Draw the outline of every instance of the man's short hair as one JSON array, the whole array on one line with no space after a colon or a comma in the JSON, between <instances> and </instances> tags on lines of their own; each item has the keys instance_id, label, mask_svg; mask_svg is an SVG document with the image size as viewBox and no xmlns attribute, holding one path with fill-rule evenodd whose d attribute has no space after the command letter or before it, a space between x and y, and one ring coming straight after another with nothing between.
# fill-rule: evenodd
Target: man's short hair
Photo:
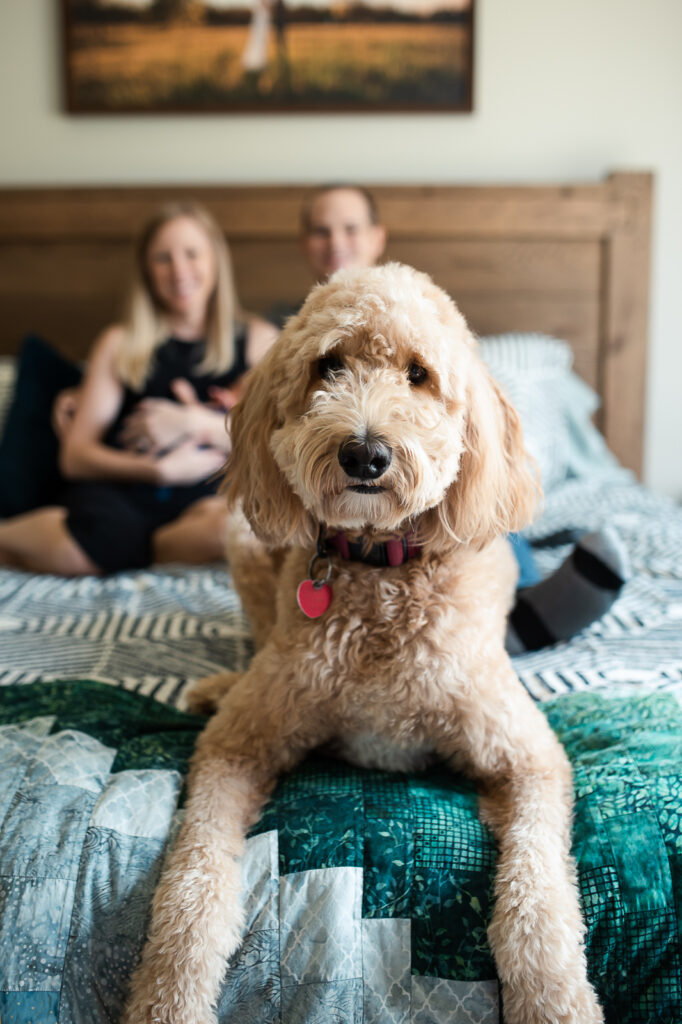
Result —
<instances>
[{"instance_id":1,"label":"man's short hair","mask_svg":"<svg viewBox=\"0 0 682 1024\"><path fill-rule=\"evenodd\" d=\"M353 191L361 195L366 202L370 224L377 225L381 223L376 199L366 187L353 184L333 183L319 186L305 197L302 203L300 213L300 227L302 235L307 235L311 229L312 208L317 198L329 192L341 190Z\"/></svg>"}]
</instances>

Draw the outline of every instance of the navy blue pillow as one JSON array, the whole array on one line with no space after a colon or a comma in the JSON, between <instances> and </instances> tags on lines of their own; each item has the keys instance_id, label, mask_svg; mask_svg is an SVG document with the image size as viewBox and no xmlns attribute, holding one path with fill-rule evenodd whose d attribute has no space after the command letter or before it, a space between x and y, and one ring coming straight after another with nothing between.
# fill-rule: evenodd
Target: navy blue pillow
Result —
<instances>
[{"instance_id":1,"label":"navy blue pillow","mask_svg":"<svg viewBox=\"0 0 682 1024\"><path fill-rule=\"evenodd\" d=\"M13 397L7 415L0 445L0 517L9 517L55 502L63 482L58 466L58 441L51 425L51 412L55 397L62 389L79 385L83 372L38 335L29 335L22 342L17 361L17 373Z\"/></svg>"}]
</instances>

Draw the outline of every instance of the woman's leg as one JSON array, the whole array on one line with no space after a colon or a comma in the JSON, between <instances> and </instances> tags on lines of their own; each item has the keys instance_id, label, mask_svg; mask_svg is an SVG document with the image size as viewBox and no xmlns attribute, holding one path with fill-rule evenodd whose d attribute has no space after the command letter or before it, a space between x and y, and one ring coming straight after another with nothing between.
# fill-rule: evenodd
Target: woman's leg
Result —
<instances>
[{"instance_id":1,"label":"woman's leg","mask_svg":"<svg viewBox=\"0 0 682 1024\"><path fill-rule=\"evenodd\" d=\"M193 503L176 519L155 531L152 539L153 561L157 564L180 562L187 564L201 564L225 560L225 534L228 515L224 499L219 496L208 496Z\"/></svg>"},{"instance_id":2,"label":"woman's leg","mask_svg":"<svg viewBox=\"0 0 682 1024\"><path fill-rule=\"evenodd\" d=\"M65 576L100 575L100 570L75 540L66 527L66 509L59 507L47 507L17 516L0 523L0 565L27 570L38 573L52 573Z\"/></svg>"}]
</instances>

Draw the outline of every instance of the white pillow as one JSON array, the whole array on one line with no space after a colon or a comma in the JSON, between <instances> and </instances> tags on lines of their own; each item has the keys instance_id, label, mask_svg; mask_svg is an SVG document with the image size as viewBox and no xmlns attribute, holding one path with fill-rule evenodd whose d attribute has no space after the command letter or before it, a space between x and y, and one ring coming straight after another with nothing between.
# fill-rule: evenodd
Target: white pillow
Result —
<instances>
[{"instance_id":1,"label":"white pillow","mask_svg":"<svg viewBox=\"0 0 682 1024\"><path fill-rule=\"evenodd\" d=\"M569 345L564 341L538 333L511 333L479 339L480 352L491 372L518 411L523 426L525 443L540 467L543 488L547 491L569 477L580 476L618 464L591 420L599 404L598 396L589 386L572 372L573 354Z\"/></svg>"}]
</instances>

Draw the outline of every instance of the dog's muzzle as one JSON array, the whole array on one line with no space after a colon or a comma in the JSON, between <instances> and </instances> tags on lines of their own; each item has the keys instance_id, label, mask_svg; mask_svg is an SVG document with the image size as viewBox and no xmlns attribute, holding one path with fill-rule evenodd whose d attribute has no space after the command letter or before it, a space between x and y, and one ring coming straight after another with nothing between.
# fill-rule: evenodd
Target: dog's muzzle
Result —
<instances>
[{"instance_id":1,"label":"dog's muzzle","mask_svg":"<svg viewBox=\"0 0 682 1024\"><path fill-rule=\"evenodd\" d=\"M372 480L380 478L387 471L392 459L392 450L390 446L370 437L360 440L354 437L349 437L340 444L338 452L338 460L346 475L357 480Z\"/></svg>"}]
</instances>

